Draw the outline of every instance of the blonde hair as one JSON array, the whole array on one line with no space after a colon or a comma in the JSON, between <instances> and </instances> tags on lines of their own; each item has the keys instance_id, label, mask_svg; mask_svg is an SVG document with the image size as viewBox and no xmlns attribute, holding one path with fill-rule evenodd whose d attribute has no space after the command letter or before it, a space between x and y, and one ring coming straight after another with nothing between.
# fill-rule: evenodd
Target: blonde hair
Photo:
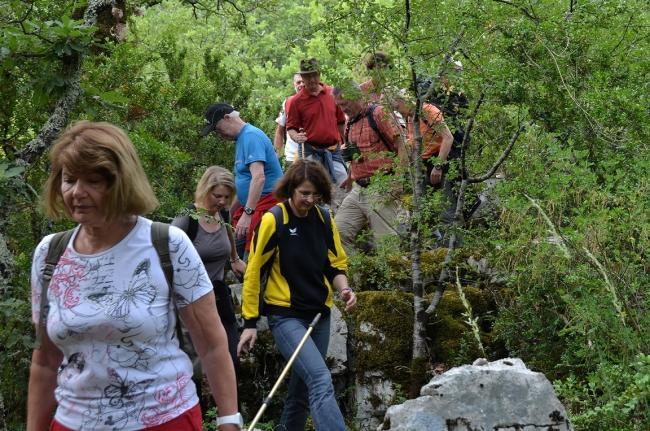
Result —
<instances>
[{"instance_id":1,"label":"blonde hair","mask_svg":"<svg viewBox=\"0 0 650 431\"><path fill-rule=\"evenodd\" d=\"M227 169L217 165L208 167L197 184L195 194L195 203L202 203L215 186L226 186L231 192L230 200L227 205L230 205L235 197L236 191L233 174Z\"/></svg>"},{"instance_id":2,"label":"blonde hair","mask_svg":"<svg viewBox=\"0 0 650 431\"><path fill-rule=\"evenodd\" d=\"M112 124L104 122L78 121L69 126L57 140L50 152L51 171L44 188L44 205L46 213L55 220L71 215L62 198L61 186L63 169L75 176L86 176L92 174L100 174L107 181L109 189L106 205L106 217L108 222L125 215L142 215L153 211L159 204L144 171L134 145L122 129Z\"/></svg>"}]
</instances>

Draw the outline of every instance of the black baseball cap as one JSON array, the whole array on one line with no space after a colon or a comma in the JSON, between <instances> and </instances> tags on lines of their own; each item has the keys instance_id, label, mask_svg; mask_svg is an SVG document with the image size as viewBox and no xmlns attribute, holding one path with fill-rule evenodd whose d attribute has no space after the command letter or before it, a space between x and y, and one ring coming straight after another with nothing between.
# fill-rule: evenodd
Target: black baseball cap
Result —
<instances>
[{"instance_id":1,"label":"black baseball cap","mask_svg":"<svg viewBox=\"0 0 650 431\"><path fill-rule=\"evenodd\" d=\"M217 123L224 118L225 115L230 113L234 111L234 109L231 105L224 103L217 103L209 106L206 111L205 116L206 125L201 132L201 136L206 136L214 130Z\"/></svg>"}]
</instances>

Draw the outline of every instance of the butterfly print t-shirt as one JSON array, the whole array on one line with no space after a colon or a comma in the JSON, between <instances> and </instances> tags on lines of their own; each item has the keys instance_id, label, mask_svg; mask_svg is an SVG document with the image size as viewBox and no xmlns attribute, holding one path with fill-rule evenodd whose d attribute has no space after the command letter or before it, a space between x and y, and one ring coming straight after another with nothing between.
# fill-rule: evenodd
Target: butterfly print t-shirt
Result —
<instances>
[{"instance_id":1,"label":"butterfly print t-shirt","mask_svg":"<svg viewBox=\"0 0 650 431\"><path fill-rule=\"evenodd\" d=\"M139 217L136 225L128 235L112 248L93 255L78 254L72 247L78 230L74 234L53 274L47 295L50 308L47 319L47 333L55 345L63 352L64 358L58 372L55 396L58 404L55 419L63 425L74 430L137 430L168 422L197 404L198 400L192 379L192 364L174 336L176 317L170 297L170 292L156 252L151 241L151 220ZM212 285L194 247L184 232L170 226L169 235L170 256L174 268L173 291L179 309L212 291ZM33 321L37 324L40 309L41 277L51 235L44 238L35 251L31 277Z\"/></svg>"}]
</instances>

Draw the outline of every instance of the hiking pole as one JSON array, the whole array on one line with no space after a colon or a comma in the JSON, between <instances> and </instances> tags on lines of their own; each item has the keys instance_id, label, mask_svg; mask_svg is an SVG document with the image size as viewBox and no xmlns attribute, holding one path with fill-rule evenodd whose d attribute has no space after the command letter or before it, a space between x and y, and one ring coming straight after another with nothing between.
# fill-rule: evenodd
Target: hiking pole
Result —
<instances>
[{"instance_id":1,"label":"hiking pole","mask_svg":"<svg viewBox=\"0 0 650 431\"><path fill-rule=\"evenodd\" d=\"M318 313L310 324L305 334L302 338L296 349L291 356L275 384L268 395L264 400L262 405L246 431L252 431L266 409L270 401L284 379L289 370L311 333L321 317L321 313Z\"/></svg>"},{"instance_id":2,"label":"hiking pole","mask_svg":"<svg viewBox=\"0 0 650 431\"><path fill-rule=\"evenodd\" d=\"M304 142L300 144L299 151L299 159L304 159L306 158L305 153L305 144ZM304 133L304 128L299 128L299 133Z\"/></svg>"}]
</instances>

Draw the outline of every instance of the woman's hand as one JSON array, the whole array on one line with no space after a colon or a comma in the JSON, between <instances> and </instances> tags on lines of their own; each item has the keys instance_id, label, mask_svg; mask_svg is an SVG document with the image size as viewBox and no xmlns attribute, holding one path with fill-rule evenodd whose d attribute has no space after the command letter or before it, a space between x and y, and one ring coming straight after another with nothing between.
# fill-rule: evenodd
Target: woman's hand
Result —
<instances>
[{"instance_id":1,"label":"woman's hand","mask_svg":"<svg viewBox=\"0 0 650 431\"><path fill-rule=\"evenodd\" d=\"M240 356L242 352L247 352L253 349L257 336L257 329L253 328L245 328L240 336L240 340L237 347L237 355Z\"/></svg>"},{"instance_id":2,"label":"woman's hand","mask_svg":"<svg viewBox=\"0 0 650 431\"><path fill-rule=\"evenodd\" d=\"M357 300L356 295L352 289L348 287L342 289L339 293L340 297L345 303L346 304L345 309L346 312L354 308L356 305Z\"/></svg>"},{"instance_id":3,"label":"woman's hand","mask_svg":"<svg viewBox=\"0 0 650 431\"><path fill-rule=\"evenodd\" d=\"M247 265L246 264L242 259L238 258L236 260L231 262L231 268L235 274L236 276L241 277L243 276L246 270Z\"/></svg>"}]
</instances>

